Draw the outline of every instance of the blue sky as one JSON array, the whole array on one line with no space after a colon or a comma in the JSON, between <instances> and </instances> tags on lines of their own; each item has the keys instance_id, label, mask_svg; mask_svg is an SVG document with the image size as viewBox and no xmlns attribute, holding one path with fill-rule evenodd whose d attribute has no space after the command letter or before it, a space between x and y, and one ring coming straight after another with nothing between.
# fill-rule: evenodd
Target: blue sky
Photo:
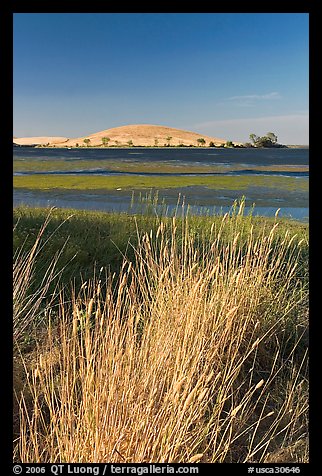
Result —
<instances>
[{"instance_id":1,"label":"blue sky","mask_svg":"<svg viewBox=\"0 0 322 476\"><path fill-rule=\"evenodd\" d=\"M308 31L309 15L305 13L223 13L135 13L65 14L43 13L16 13L14 17L14 136L22 137L42 135L76 137L127 124L156 124L185 129L229 140L247 141L250 133L262 135L269 131L277 134L279 142L287 144L308 144L308 110L309 72Z\"/></svg>"}]
</instances>

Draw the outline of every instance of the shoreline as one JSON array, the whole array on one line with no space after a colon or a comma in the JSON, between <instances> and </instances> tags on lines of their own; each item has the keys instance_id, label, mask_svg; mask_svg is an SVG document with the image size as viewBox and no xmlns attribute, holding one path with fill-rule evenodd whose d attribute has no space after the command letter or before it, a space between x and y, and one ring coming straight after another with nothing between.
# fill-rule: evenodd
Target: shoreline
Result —
<instances>
[{"instance_id":1,"label":"shoreline","mask_svg":"<svg viewBox=\"0 0 322 476\"><path fill-rule=\"evenodd\" d=\"M242 149L253 150L251 149L260 150L268 150L273 149L273 150L285 148L296 149L308 149L311 147L308 145L282 145L278 147L246 147L242 145L232 146L206 146L184 145L156 146L141 145L127 146L106 146L108 147L100 146L69 146L57 145L49 146L34 144L36 145L24 145L14 144L12 148L26 148L49 149L68 149L66 150L100 149L106 150L111 149L115 149L119 150L126 149L155 149L159 150L166 149L208 149L212 150L225 149Z\"/></svg>"}]
</instances>

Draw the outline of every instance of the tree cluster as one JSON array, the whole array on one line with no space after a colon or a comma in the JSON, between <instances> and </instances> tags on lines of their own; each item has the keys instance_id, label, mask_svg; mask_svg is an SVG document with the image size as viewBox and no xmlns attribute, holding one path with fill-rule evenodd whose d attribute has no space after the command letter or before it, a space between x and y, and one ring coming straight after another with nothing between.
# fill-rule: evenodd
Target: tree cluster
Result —
<instances>
[{"instance_id":1,"label":"tree cluster","mask_svg":"<svg viewBox=\"0 0 322 476\"><path fill-rule=\"evenodd\" d=\"M270 132L267 132L266 135L261 137L256 135L257 134L252 133L249 137L252 142L251 146L260 148L273 147L283 147L282 145L277 143L277 137L274 133Z\"/></svg>"}]
</instances>

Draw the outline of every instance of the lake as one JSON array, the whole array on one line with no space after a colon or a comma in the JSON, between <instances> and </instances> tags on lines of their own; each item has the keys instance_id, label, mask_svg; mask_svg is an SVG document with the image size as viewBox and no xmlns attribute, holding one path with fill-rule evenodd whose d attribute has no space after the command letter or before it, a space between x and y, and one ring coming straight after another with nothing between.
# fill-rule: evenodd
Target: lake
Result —
<instances>
[{"instance_id":1,"label":"lake","mask_svg":"<svg viewBox=\"0 0 322 476\"><path fill-rule=\"evenodd\" d=\"M245 195L247 211L255 204L254 215L273 216L279 207L280 215L303 221L308 221L309 211L308 187L309 183L309 149L231 149L201 148L137 148L119 149L115 148L95 149L88 148L66 149L26 148L22 147L13 150L14 170L14 185L13 200L14 206L24 203L33 206L50 206L109 211L127 211L134 214L138 209L135 204L151 192L158 192L159 200L165 202L170 212L177 206L179 194L184 203L189 204L191 213L227 212L235 200ZM44 181L48 184L55 179L54 186L44 187ZM75 177L79 177L79 183L75 184ZM72 179L70 187L66 185Z\"/></svg>"}]
</instances>

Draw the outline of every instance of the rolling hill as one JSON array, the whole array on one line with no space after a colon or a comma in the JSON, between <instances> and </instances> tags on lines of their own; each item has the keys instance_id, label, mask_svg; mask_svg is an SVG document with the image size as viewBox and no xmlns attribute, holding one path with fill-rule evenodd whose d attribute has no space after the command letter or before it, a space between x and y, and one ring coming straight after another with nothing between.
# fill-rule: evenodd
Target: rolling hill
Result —
<instances>
[{"instance_id":1,"label":"rolling hill","mask_svg":"<svg viewBox=\"0 0 322 476\"><path fill-rule=\"evenodd\" d=\"M43 137L23 137L19 138L15 137L13 138L13 142L18 145L44 145L53 143L57 144L61 144L67 141L69 139L65 137L59 137L45 136Z\"/></svg>"},{"instance_id":2,"label":"rolling hill","mask_svg":"<svg viewBox=\"0 0 322 476\"><path fill-rule=\"evenodd\" d=\"M84 140L89 139L88 146L103 146L102 138L108 138L108 146L152 146L183 145L187 146L192 145L196 146L201 145L198 139L204 139L207 146L212 141L216 146L225 143L226 139L212 137L198 133L159 125L141 124L122 126L108 129L85 136L75 138L51 137L42 138L38 137L30 138L15 138L14 142L21 145L24 144L45 144L49 143L50 146L67 147L85 146Z\"/></svg>"}]
</instances>

